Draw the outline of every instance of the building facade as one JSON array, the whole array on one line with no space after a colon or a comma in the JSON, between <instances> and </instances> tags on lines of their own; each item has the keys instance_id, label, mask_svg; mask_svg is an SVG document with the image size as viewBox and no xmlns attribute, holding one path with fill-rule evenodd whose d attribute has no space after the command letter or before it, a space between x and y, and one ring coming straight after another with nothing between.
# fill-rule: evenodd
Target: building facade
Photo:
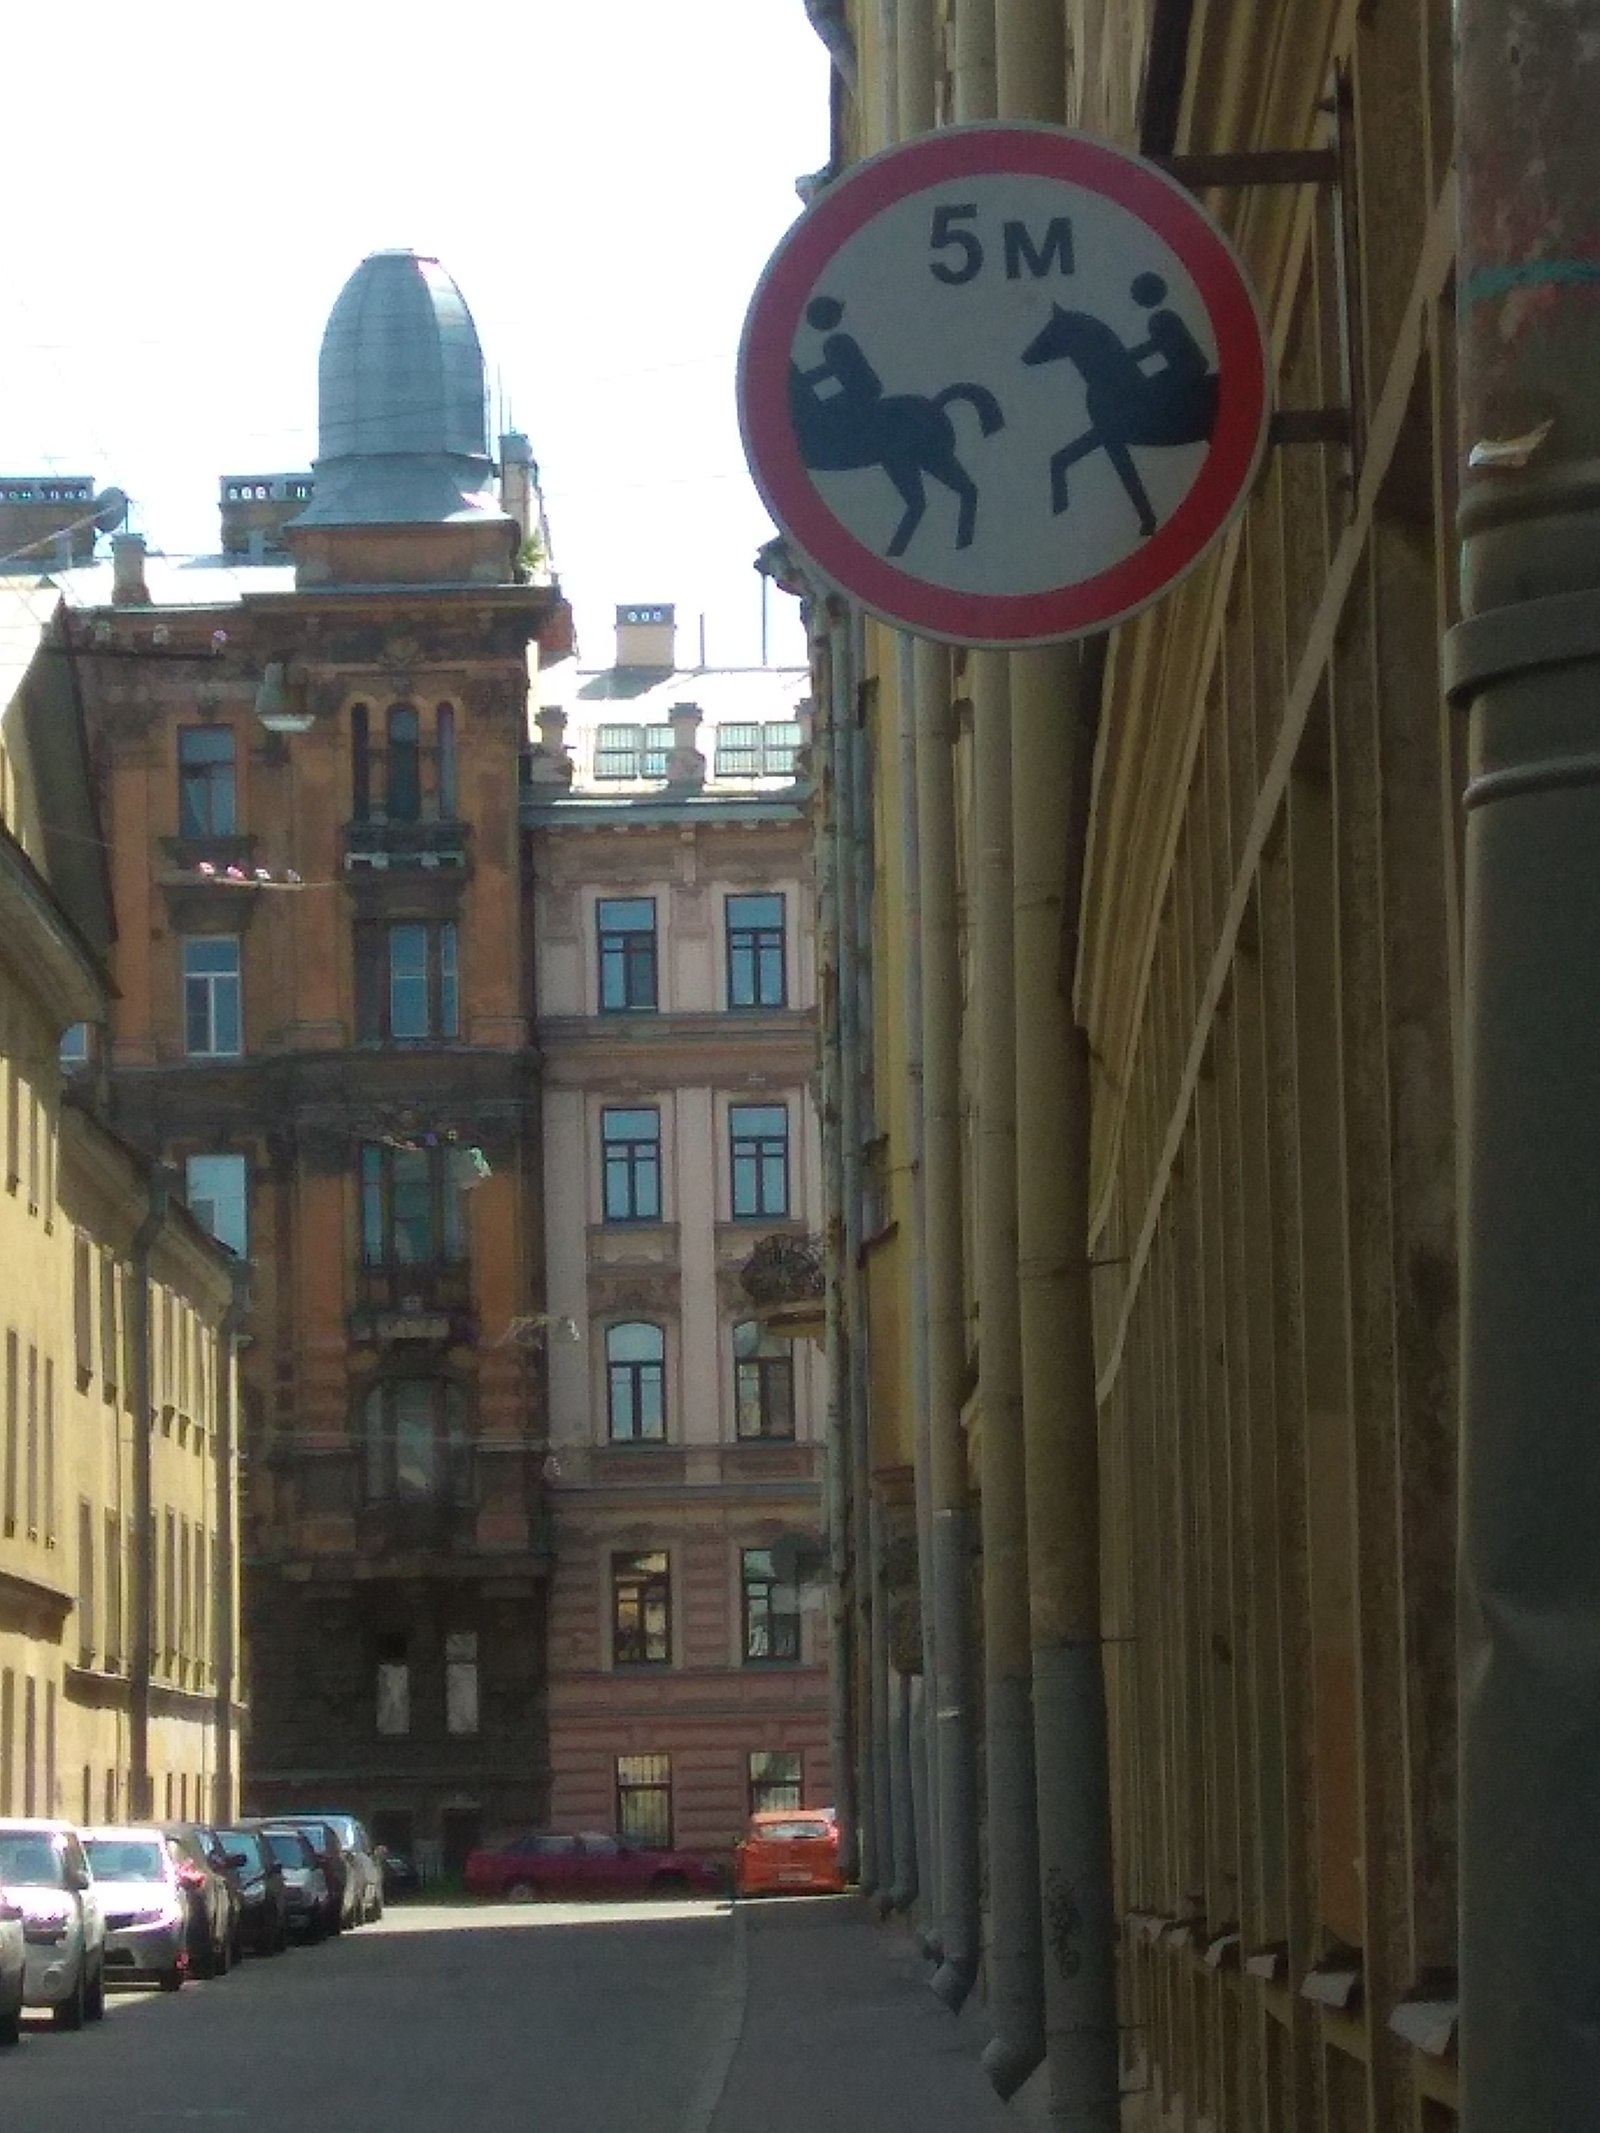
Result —
<instances>
[{"instance_id":1,"label":"building facade","mask_svg":"<svg viewBox=\"0 0 1600 2133\"><path fill-rule=\"evenodd\" d=\"M236 1810L241 1701L238 1686L236 1291L232 1267L165 1178L108 1129L77 1038L108 1010L104 957L112 935L99 828L58 604L33 567L0 582L0 1814L221 1816ZM88 490L59 498L61 521L81 517Z\"/></svg>"},{"instance_id":2,"label":"building facade","mask_svg":"<svg viewBox=\"0 0 1600 2133\"><path fill-rule=\"evenodd\" d=\"M833 921L867 982L824 994L824 1031L856 1089L828 1157L849 1232L887 1192L890 1235L862 1273L849 1251L830 1260L830 1313L856 1368L838 1525L851 1719L843 1784L869 1880L907 1903L943 1946L942 1992L986 1995L997 2084L1043 2088L1059 2123L1115 2124L1119 2076L1130 2122L1154 2127L1433 2133L1456 2122L1456 1115L1461 1019L1462 740L1440 688L1440 633L1456 619L1451 17L1442 0L1386 6L1110 7L1065 0L840 2L810 9L836 60L836 164L947 123L996 118L1075 124L1156 156L1216 158L1200 182L1262 296L1280 409L1313 418L1273 444L1239 521L1179 590L1093 647L1000 655L913 645L810 594L820 704L847 708L818 734L830 836L871 840L872 898ZM969 1530L982 1576L957 1575L939 1534ZM1255 157L1309 151L1291 183Z\"/></svg>"},{"instance_id":3,"label":"building facade","mask_svg":"<svg viewBox=\"0 0 1600 2133\"><path fill-rule=\"evenodd\" d=\"M535 907L538 1044L543 1071L553 1574L548 1658L553 1817L566 1827L614 1827L639 1839L726 1850L754 1807L826 1802L826 1647L814 1610L824 1375L817 1351L769 1331L740 1274L763 1239L808 1237L820 1224L820 1154L811 1085L815 1062L812 909L801 771L803 672L675 670L671 608L619 609L617 659L607 671L549 675L524 799Z\"/></svg>"},{"instance_id":4,"label":"building facade","mask_svg":"<svg viewBox=\"0 0 1600 2133\"><path fill-rule=\"evenodd\" d=\"M247 1805L348 1805L395 1848L453 1866L487 1826L534 1820L545 1806L543 1404L539 1359L517 1335L542 1288L538 1091L516 790L532 664L568 627L558 590L518 561L530 536L525 446L507 439L501 485L487 452L481 351L463 299L435 261L388 252L359 267L331 314L320 358L320 454L312 472L224 480L222 557L212 566L173 567L125 536L112 563L64 575L110 842L119 933L104 1062L122 1128L177 1169L190 1203L252 1268L244 1427L249 1476L244 1554L250 1710Z\"/></svg>"}]
</instances>

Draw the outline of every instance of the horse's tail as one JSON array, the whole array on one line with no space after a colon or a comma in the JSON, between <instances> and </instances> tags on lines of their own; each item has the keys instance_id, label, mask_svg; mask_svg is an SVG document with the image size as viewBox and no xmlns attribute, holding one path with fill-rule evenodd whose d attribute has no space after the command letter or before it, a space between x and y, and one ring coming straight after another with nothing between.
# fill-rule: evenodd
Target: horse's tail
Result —
<instances>
[{"instance_id":1,"label":"horse's tail","mask_svg":"<svg viewBox=\"0 0 1600 2133\"><path fill-rule=\"evenodd\" d=\"M963 400L977 412L983 436L989 437L1004 427L1004 416L998 401L986 387L971 383L956 383L933 397L933 405L942 410L950 401Z\"/></svg>"}]
</instances>

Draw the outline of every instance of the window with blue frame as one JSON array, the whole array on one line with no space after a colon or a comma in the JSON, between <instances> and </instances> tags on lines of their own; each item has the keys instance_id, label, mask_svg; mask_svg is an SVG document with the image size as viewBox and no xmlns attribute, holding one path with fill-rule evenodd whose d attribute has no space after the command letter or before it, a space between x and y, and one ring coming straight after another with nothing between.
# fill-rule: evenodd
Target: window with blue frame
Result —
<instances>
[{"instance_id":1,"label":"window with blue frame","mask_svg":"<svg viewBox=\"0 0 1600 2133\"><path fill-rule=\"evenodd\" d=\"M654 898L600 899L596 905L599 971L599 999L602 1013L652 1011L658 1007L658 975L656 907Z\"/></svg>"},{"instance_id":2,"label":"window with blue frame","mask_svg":"<svg viewBox=\"0 0 1600 2133\"><path fill-rule=\"evenodd\" d=\"M727 1002L729 1009L780 1008L786 1004L785 899L781 893L728 895L725 904L727 963Z\"/></svg>"},{"instance_id":3,"label":"window with blue frame","mask_svg":"<svg viewBox=\"0 0 1600 2133\"><path fill-rule=\"evenodd\" d=\"M605 1109L602 1114L602 1200L606 1222L660 1221L662 1208L660 1112L654 1107Z\"/></svg>"},{"instance_id":4,"label":"window with blue frame","mask_svg":"<svg viewBox=\"0 0 1600 2133\"><path fill-rule=\"evenodd\" d=\"M735 1219L789 1215L789 1118L784 1105L733 1105L729 1109L731 1212Z\"/></svg>"},{"instance_id":5,"label":"window with blue frame","mask_svg":"<svg viewBox=\"0 0 1600 2133\"><path fill-rule=\"evenodd\" d=\"M666 1438L665 1365L665 1335L662 1326L646 1322L628 1322L610 1326L606 1331L607 1403L608 1434L614 1442L662 1442Z\"/></svg>"},{"instance_id":6,"label":"window with blue frame","mask_svg":"<svg viewBox=\"0 0 1600 2133\"><path fill-rule=\"evenodd\" d=\"M238 1056L242 1050L241 940L234 936L186 936L180 945L186 1054L190 1056Z\"/></svg>"}]
</instances>

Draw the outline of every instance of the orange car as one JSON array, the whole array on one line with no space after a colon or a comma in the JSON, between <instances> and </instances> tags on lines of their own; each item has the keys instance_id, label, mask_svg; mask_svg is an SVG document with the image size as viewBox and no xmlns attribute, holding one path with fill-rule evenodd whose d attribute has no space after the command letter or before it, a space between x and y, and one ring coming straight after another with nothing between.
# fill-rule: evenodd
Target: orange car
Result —
<instances>
[{"instance_id":1,"label":"orange car","mask_svg":"<svg viewBox=\"0 0 1600 2133\"><path fill-rule=\"evenodd\" d=\"M741 1896L774 1893L839 1893L846 1887L840 1869L837 1824L832 1809L765 1810L752 1815L746 1836L735 1846L735 1890Z\"/></svg>"}]
</instances>

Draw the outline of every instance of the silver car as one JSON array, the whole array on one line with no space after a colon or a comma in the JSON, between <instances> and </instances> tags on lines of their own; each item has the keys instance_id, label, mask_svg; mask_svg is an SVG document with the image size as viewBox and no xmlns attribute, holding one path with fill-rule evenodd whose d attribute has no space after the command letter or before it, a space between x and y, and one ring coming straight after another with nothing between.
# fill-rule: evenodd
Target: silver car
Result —
<instances>
[{"instance_id":1,"label":"silver car","mask_svg":"<svg viewBox=\"0 0 1600 2133\"><path fill-rule=\"evenodd\" d=\"M104 2015L104 1916L99 1892L75 1827L63 1822L30 1818L0 1820L0 1883L23 1912L26 1953L24 1995L25 2005L50 2010L56 2027L72 2030Z\"/></svg>"},{"instance_id":2,"label":"silver car","mask_svg":"<svg viewBox=\"0 0 1600 2133\"><path fill-rule=\"evenodd\" d=\"M108 1983L153 1982L168 1993L180 1990L188 1970L189 1904L173 1848L161 1829L142 1826L110 1826L83 1830L83 1843L105 1910L105 1969Z\"/></svg>"},{"instance_id":3,"label":"silver car","mask_svg":"<svg viewBox=\"0 0 1600 2133\"><path fill-rule=\"evenodd\" d=\"M0 2047L14 2045L20 2037L20 2018L24 2000L26 1949L24 1934L24 1915L20 1905L0 1886Z\"/></svg>"}]
</instances>

